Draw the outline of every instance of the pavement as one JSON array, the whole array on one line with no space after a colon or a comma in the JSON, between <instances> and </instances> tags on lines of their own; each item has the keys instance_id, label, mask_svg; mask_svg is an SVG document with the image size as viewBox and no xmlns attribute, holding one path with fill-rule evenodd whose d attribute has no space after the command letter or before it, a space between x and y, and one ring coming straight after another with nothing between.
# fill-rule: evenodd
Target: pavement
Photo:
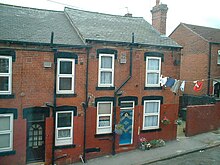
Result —
<instances>
[{"instance_id":1,"label":"pavement","mask_svg":"<svg viewBox=\"0 0 220 165\"><path fill-rule=\"evenodd\" d=\"M166 142L166 145L162 147L152 149L143 151L138 149L131 151L117 154L113 156L114 155L109 155L101 157L88 160L85 164L90 165L142 165L147 164L154 163L158 161L169 159L187 154L195 152L200 152L206 149L211 148L218 146L220 146L220 129L218 129L218 130L193 136L189 137L184 137L186 136L179 137L175 140ZM84 164L81 162L77 162L79 163L74 163L74 165L80 165Z\"/></svg>"}]
</instances>

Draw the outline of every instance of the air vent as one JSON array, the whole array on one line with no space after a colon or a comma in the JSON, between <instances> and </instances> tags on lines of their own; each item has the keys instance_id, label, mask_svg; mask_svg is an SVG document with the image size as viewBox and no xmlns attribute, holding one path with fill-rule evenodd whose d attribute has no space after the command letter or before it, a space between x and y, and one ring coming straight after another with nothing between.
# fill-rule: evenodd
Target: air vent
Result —
<instances>
[{"instance_id":1,"label":"air vent","mask_svg":"<svg viewBox=\"0 0 220 165\"><path fill-rule=\"evenodd\" d=\"M51 68L52 66L52 62L44 62L44 68Z\"/></svg>"},{"instance_id":2,"label":"air vent","mask_svg":"<svg viewBox=\"0 0 220 165\"><path fill-rule=\"evenodd\" d=\"M125 64L127 60L126 59L126 54L124 52L121 56L120 60L120 64Z\"/></svg>"}]
</instances>

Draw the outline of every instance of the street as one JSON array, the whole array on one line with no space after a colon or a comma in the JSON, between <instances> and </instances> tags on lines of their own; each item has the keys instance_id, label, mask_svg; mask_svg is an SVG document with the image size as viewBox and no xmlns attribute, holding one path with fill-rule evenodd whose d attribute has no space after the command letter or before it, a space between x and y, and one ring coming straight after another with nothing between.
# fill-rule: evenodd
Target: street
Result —
<instances>
[{"instance_id":1,"label":"street","mask_svg":"<svg viewBox=\"0 0 220 165\"><path fill-rule=\"evenodd\" d=\"M161 161L155 163L151 163L151 165L219 165L220 163L220 146L212 148L211 149L203 150L193 153L182 156L167 160Z\"/></svg>"}]
</instances>

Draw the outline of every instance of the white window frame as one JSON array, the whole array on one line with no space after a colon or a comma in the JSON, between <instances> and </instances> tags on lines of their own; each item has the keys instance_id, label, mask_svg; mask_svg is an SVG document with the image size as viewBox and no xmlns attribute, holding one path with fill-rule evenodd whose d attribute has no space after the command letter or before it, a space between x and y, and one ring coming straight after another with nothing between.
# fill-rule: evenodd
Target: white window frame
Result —
<instances>
[{"instance_id":1,"label":"white window frame","mask_svg":"<svg viewBox=\"0 0 220 165\"><path fill-rule=\"evenodd\" d=\"M97 134L101 134L112 133L112 116L113 106L113 102L109 101L105 101L107 102L97 102L97 125L96 129L97 127L96 132ZM100 114L98 113L99 109L99 105L102 104L107 104L105 103L109 104L110 102L111 106L111 110L110 114ZM103 117L102 116L110 117L110 125L108 126L100 127L99 124L99 117Z\"/></svg>"},{"instance_id":2,"label":"white window frame","mask_svg":"<svg viewBox=\"0 0 220 165\"><path fill-rule=\"evenodd\" d=\"M220 50L218 50L217 53L217 64L219 64L220 66Z\"/></svg>"},{"instance_id":3,"label":"white window frame","mask_svg":"<svg viewBox=\"0 0 220 165\"><path fill-rule=\"evenodd\" d=\"M10 129L9 130L1 131L0 130L0 135L6 134L10 134L10 146L5 148L0 148L0 152L11 151L12 151L13 147L13 114L0 114L0 118L3 117L9 117L10 119Z\"/></svg>"},{"instance_id":4,"label":"white window frame","mask_svg":"<svg viewBox=\"0 0 220 165\"><path fill-rule=\"evenodd\" d=\"M1 56L0 54L0 59L8 59L9 61L9 72L7 73L0 73L0 77L8 77L9 80L8 85L8 91L0 91L0 95L7 95L12 94L12 57L10 56Z\"/></svg>"},{"instance_id":5,"label":"white window frame","mask_svg":"<svg viewBox=\"0 0 220 165\"><path fill-rule=\"evenodd\" d=\"M55 139L55 146L68 145L74 144L73 143L73 111L59 111L57 112L56 113L56 122L55 126L56 130ZM71 125L70 127L66 127L58 128L58 114L62 114L60 113L70 113L71 115ZM69 129L70 131L70 137L60 138L59 139L58 134L59 130L66 130L64 129Z\"/></svg>"},{"instance_id":6,"label":"white window frame","mask_svg":"<svg viewBox=\"0 0 220 165\"><path fill-rule=\"evenodd\" d=\"M75 68L75 59L59 58L57 60L57 94L74 94L74 84L75 86L74 82ZM60 74L60 63L64 61L67 61L72 62L72 74ZM60 90L59 87L60 89L60 84L59 82L60 78L71 78L72 80L72 88L69 90Z\"/></svg>"},{"instance_id":7,"label":"white window frame","mask_svg":"<svg viewBox=\"0 0 220 165\"><path fill-rule=\"evenodd\" d=\"M146 73L145 78L146 76L145 83L145 87L160 87L160 81L159 81L161 74L161 57L153 57L147 56L146 59L146 71L145 75ZM148 62L150 59L154 59L159 60L159 70L148 70ZM147 81L148 77L148 73L157 73L158 75L158 83L156 84L148 84Z\"/></svg>"},{"instance_id":8,"label":"white window frame","mask_svg":"<svg viewBox=\"0 0 220 165\"><path fill-rule=\"evenodd\" d=\"M113 54L99 54L99 66L98 81L98 87L113 87L114 85L114 59L115 55ZM112 83L108 84L102 84L101 81L101 72L111 72L112 74ZM112 68L101 68L101 61L102 57L111 57L112 59Z\"/></svg>"},{"instance_id":9,"label":"white window frame","mask_svg":"<svg viewBox=\"0 0 220 165\"><path fill-rule=\"evenodd\" d=\"M144 102L143 117L143 128L142 126L143 130L158 129L159 128L160 118L160 107L161 101L159 100L145 100ZM158 105L158 112L156 113L145 113L146 103L151 103L149 102L153 103L151 102L158 103L159 107ZM145 117L147 117L148 116L158 116L158 121L157 126L151 126L145 127Z\"/></svg>"}]
</instances>

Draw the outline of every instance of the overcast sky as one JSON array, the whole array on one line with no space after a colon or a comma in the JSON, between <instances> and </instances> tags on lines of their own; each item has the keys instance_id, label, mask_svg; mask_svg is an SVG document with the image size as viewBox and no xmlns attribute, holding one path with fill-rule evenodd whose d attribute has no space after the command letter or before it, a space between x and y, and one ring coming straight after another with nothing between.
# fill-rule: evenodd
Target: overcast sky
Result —
<instances>
[{"instance_id":1,"label":"overcast sky","mask_svg":"<svg viewBox=\"0 0 220 165\"><path fill-rule=\"evenodd\" d=\"M156 0L0 0L0 3L10 4L20 6L30 7L37 8L55 10L62 10L66 6L82 10L92 11L110 14L120 15L124 15L128 12L133 14L133 16L138 17L143 17L151 24L151 13L150 11L155 4L156 4ZM220 9L219 11L220 4L220 0L160 0L160 3L167 4L168 8L167 21L167 36L178 26L180 22L191 24L211 27L220 29Z\"/></svg>"}]
</instances>

